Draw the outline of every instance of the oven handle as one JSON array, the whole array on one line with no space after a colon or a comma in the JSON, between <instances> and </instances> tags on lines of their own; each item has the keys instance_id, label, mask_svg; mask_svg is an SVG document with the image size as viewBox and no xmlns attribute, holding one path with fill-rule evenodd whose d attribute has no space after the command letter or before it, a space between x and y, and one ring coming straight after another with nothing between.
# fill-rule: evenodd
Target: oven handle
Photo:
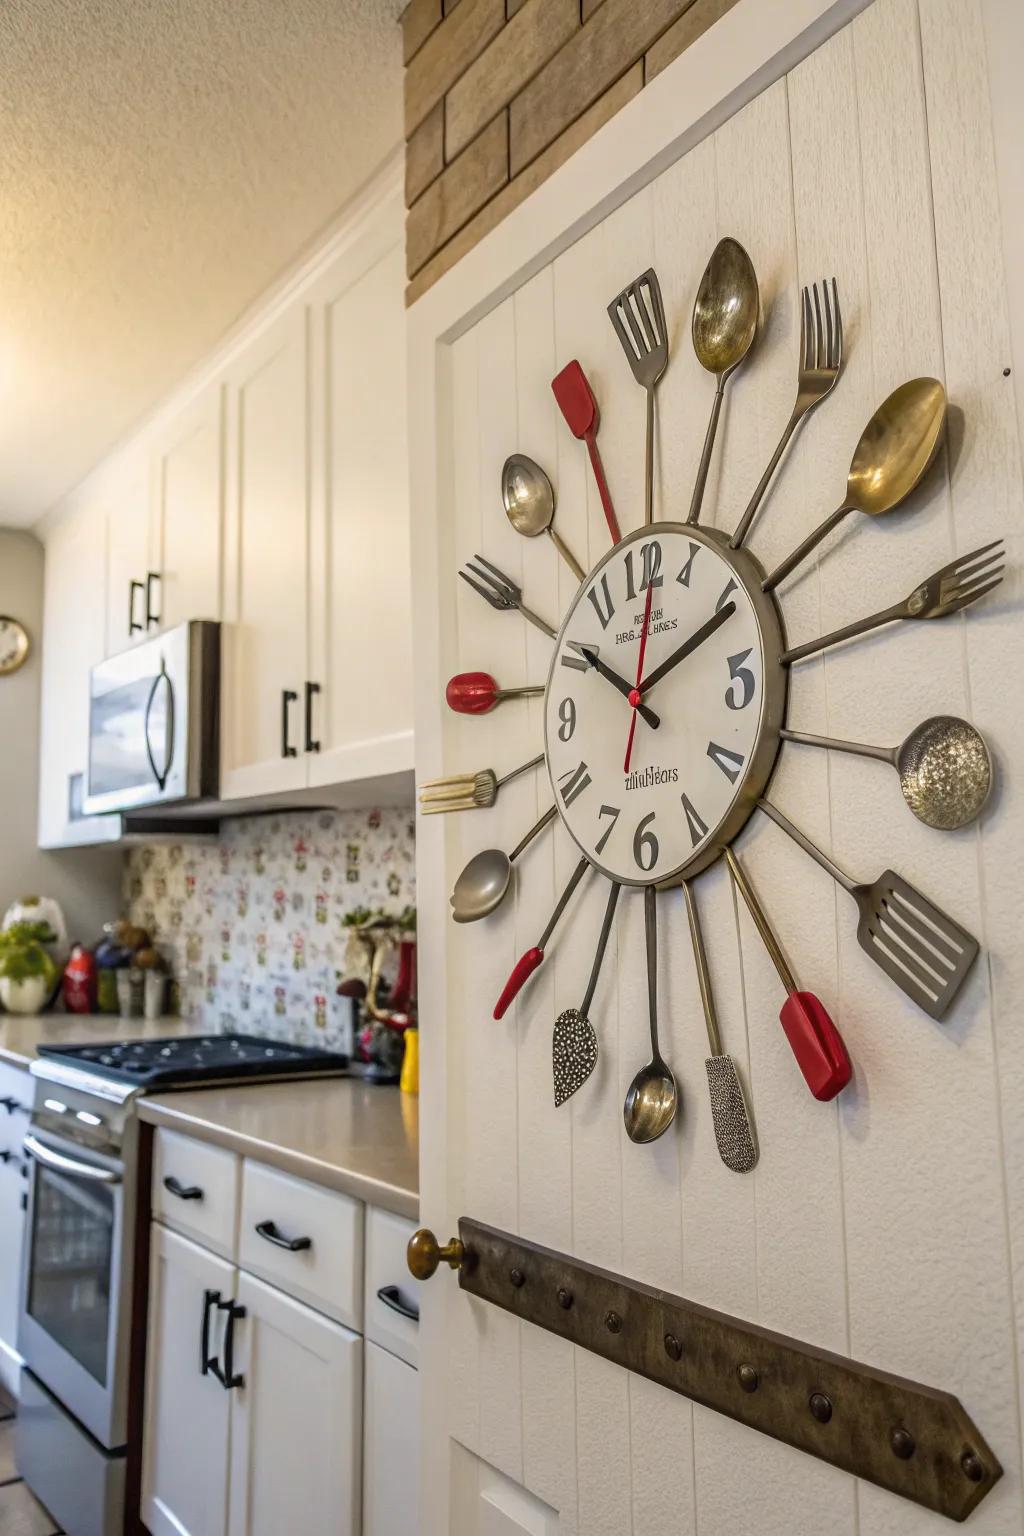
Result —
<instances>
[{"instance_id":1,"label":"oven handle","mask_svg":"<svg viewBox=\"0 0 1024 1536\"><path fill-rule=\"evenodd\" d=\"M31 1132L24 1136L23 1147L26 1153L39 1163L57 1171L110 1185L122 1183L122 1174L64 1156L36 1138Z\"/></svg>"},{"instance_id":2,"label":"oven handle","mask_svg":"<svg viewBox=\"0 0 1024 1536\"><path fill-rule=\"evenodd\" d=\"M172 765L174 748L174 692L170 677L167 672L165 659L161 657L160 669L153 681L145 707L143 727L144 744L151 771L161 792L165 789ZM166 756L163 771L158 769L153 753L150 735L150 718L157 691L162 682L166 686L168 695L167 738Z\"/></svg>"}]
</instances>

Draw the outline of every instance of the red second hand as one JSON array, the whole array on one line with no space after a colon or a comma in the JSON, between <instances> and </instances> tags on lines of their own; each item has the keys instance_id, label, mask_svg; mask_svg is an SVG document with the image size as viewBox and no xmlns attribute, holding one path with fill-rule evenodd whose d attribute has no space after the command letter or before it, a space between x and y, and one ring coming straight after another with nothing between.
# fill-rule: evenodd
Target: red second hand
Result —
<instances>
[{"instance_id":1,"label":"red second hand","mask_svg":"<svg viewBox=\"0 0 1024 1536\"><path fill-rule=\"evenodd\" d=\"M637 721L637 708L642 701L639 685L643 677L645 652L652 605L653 580L648 585L643 625L641 633L635 686L629 696L629 702L632 708L632 712L624 764L624 773L628 775Z\"/></svg>"}]
</instances>

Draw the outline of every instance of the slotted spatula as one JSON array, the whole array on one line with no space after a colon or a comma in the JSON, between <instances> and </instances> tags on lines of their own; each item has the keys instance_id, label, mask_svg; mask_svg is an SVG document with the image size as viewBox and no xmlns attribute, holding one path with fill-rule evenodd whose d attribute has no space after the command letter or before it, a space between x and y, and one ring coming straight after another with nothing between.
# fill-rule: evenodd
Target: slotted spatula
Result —
<instances>
[{"instance_id":1,"label":"slotted spatula","mask_svg":"<svg viewBox=\"0 0 1024 1536\"><path fill-rule=\"evenodd\" d=\"M654 269L650 267L629 285L608 305L608 313L636 380L647 393L645 476L645 524L650 525L653 520L653 482L655 389L668 364L668 338L660 285Z\"/></svg>"},{"instance_id":2,"label":"slotted spatula","mask_svg":"<svg viewBox=\"0 0 1024 1536\"><path fill-rule=\"evenodd\" d=\"M613 544L621 541L621 535L597 443L597 436L600 420L598 404L579 360L573 359L552 380L551 387L564 418L574 436L586 443L595 479Z\"/></svg>"},{"instance_id":3,"label":"slotted spatula","mask_svg":"<svg viewBox=\"0 0 1024 1536\"><path fill-rule=\"evenodd\" d=\"M872 884L854 882L775 807L763 799L758 802L762 810L854 898L860 913L857 935L861 947L889 978L930 1016L939 1021L948 1010L979 951L977 940L902 877L888 869Z\"/></svg>"}]
</instances>

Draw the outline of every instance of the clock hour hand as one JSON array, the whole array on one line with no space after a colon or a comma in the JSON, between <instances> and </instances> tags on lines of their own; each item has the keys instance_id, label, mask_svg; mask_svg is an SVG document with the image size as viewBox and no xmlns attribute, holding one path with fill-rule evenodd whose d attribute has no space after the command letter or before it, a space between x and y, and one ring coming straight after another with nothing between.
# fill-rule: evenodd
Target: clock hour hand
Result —
<instances>
[{"instance_id":1,"label":"clock hour hand","mask_svg":"<svg viewBox=\"0 0 1024 1536\"><path fill-rule=\"evenodd\" d=\"M736 609L735 602L729 601L662 662L640 683L639 690L643 695L679 663L692 653L712 635L732 616Z\"/></svg>"},{"instance_id":2,"label":"clock hour hand","mask_svg":"<svg viewBox=\"0 0 1024 1536\"><path fill-rule=\"evenodd\" d=\"M628 699L633 690L633 685L601 660L597 648L579 644L574 647L582 655L589 665L608 681ZM651 728L657 729L660 724L660 717L647 706L640 704L636 710Z\"/></svg>"}]
</instances>

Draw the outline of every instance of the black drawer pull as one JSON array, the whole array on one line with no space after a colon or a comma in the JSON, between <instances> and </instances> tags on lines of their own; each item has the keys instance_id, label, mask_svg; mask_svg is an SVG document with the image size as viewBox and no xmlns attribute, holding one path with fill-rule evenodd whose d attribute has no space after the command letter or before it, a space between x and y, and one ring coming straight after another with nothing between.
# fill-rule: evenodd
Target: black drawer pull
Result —
<instances>
[{"instance_id":1,"label":"black drawer pull","mask_svg":"<svg viewBox=\"0 0 1024 1536\"><path fill-rule=\"evenodd\" d=\"M206 1322L211 1304L228 1315L225 1328L223 1352L223 1368L214 1356L207 1356L208 1344L204 1343L205 1368L204 1373L211 1372L225 1390L243 1387L245 1382L244 1375L234 1371L234 1321L246 1318L247 1308L232 1301L221 1301L219 1292L206 1291L205 1295L204 1328L208 1326Z\"/></svg>"},{"instance_id":2,"label":"black drawer pull","mask_svg":"<svg viewBox=\"0 0 1024 1536\"><path fill-rule=\"evenodd\" d=\"M305 752L317 753L321 751L321 741L313 737L313 703L315 696L320 694L321 688L319 683L309 681L305 682Z\"/></svg>"},{"instance_id":3,"label":"black drawer pull","mask_svg":"<svg viewBox=\"0 0 1024 1536\"><path fill-rule=\"evenodd\" d=\"M144 627L143 623L135 619L135 595L137 590L140 594L145 592L145 584L136 580L131 580L129 595L129 621L128 630L129 636L142 631Z\"/></svg>"},{"instance_id":4,"label":"black drawer pull","mask_svg":"<svg viewBox=\"0 0 1024 1536\"><path fill-rule=\"evenodd\" d=\"M218 1290L206 1289L204 1294L201 1330L200 1362L201 1374L205 1376L212 1370L217 1371L216 1360L209 1354L209 1333L211 1308L221 1305L221 1294Z\"/></svg>"},{"instance_id":5,"label":"black drawer pull","mask_svg":"<svg viewBox=\"0 0 1024 1536\"><path fill-rule=\"evenodd\" d=\"M162 1181L165 1189L173 1195L182 1200L189 1201L202 1201L205 1192L199 1186L184 1186L174 1175L168 1175Z\"/></svg>"},{"instance_id":6,"label":"black drawer pull","mask_svg":"<svg viewBox=\"0 0 1024 1536\"><path fill-rule=\"evenodd\" d=\"M6 1165L11 1162L15 1155L10 1149L0 1150L0 1163Z\"/></svg>"},{"instance_id":7,"label":"black drawer pull","mask_svg":"<svg viewBox=\"0 0 1024 1536\"><path fill-rule=\"evenodd\" d=\"M9 1095L0 1099L0 1106L6 1109L8 1113L12 1115L16 1112L20 1112L28 1115L30 1112L27 1106L21 1104L17 1099Z\"/></svg>"},{"instance_id":8,"label":"black drawer pull","mask_svg":"<svg viewBox=\"0 0 1024 1536\"><path fill-rule=\"evenodd\" d=\"M420 1318L420 1313L418 1305L408 1303L402 1299L398 1285L387 1285L377 1290L377 1299L386 1306L411 1322L418 1323Z\"/></svg>"},{"instance_id":9,"label":"black drawer pull","mask_svg":"<svg viewBox=\"0 0 1024 1536\"><path fill-rule=\"evenodd\" d=\"M282 757L287 758L297 757L297 748L290 744L289 729L289 706L298 700L298 694L291 690L282 690L281 728L282 740Z\"/></svg>"},{"instance_id":10,"label":"black drawer pull","mask_svg":"<svg viewBox=\"0 0 1024 1536\"><path fill-rule=\"evenodd\" d=\"M155 625L159 626L162 621L162 592L162 573L150 571L147 575L145 585L145 626L148 631ZM161 603L161 613L153 612L153 588L155 583L160 583Z\"/></svg>"},{"instance_id":11,"label":"black drawer pull","mask_svg":"<svg viewBox=\"0 0 1024 1536\"><path fill-rule=\"evenodd\" d=\"M305 1251L312 1248L312 1238L306 1236L295 1238L287 1238L279 1232L273 1220L265 1220L256 1225L255 1230L262 1238L276 1246L291 1252Z\"/></svg>"}]
</instances>

